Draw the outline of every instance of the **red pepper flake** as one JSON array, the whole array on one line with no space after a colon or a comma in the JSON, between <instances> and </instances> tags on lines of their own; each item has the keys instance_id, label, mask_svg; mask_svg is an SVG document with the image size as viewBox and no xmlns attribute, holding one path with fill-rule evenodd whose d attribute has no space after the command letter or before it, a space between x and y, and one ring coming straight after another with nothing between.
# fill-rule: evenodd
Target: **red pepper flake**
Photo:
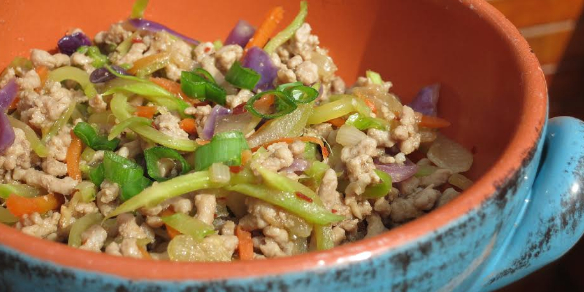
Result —
<instances>
[{"instance_id":1,"label":"red pepper flake","mask_svg":"<svg viewBox=\"0 0 584 292\"><path fill-rule=\"evenodd\" d=\"M299 198L308 202L311 203L313 202L313 199L299 192L296 192L296 196Z\"/></svg>"},{"instance_id":2,"label":"red pepper flake","mask_svg":"<svg viewBox=\"0 0 584 292\"><path fill-rule=\"evenodd\" d=\"M230 172L234 173L238 173L242 171L243 170L243 166L230 166Z\"/></svg>"},{"instance_id":3,"label":"red pepper flake","mask_svg":"<svg viewBox=\"0 0 584 292\"><path fill-rule=\"evenodd\" d=\"M232 113L235 115L242 114L248 111L245 108L246 103L242 103L234 108L233 109Z\"/></svg>"},{"instance_id":4,"label":"red pepper flake","mask_svg":"<svg viewBox=\"0 0 584 292\"><path fill-rule=\"evenodd\" d=\"M335 214L338 212L336 209L331 209L331 211L334 215Z\"/></svg>"},{"instance_id":5,"label":"red pepper flake","mask_svg":"<svg viewBox=\"0 0 584 292\"><path fill-rule=\"evenodd\" d=\"M139 38L134 38L132 39L132 43L135 43L133 44L138 43L143 43L143 40Z\"/></svg>"},{"instance_id":6,"label":"red pepper flake","mask_svg":"<svg viewBox=\"0 0 584 292\"><path fill-rule=\"evenodd\" d=\"M207 53L212 49L210 47L206 47L204 50L205 53Z\"/></svg>"}]
</instances>

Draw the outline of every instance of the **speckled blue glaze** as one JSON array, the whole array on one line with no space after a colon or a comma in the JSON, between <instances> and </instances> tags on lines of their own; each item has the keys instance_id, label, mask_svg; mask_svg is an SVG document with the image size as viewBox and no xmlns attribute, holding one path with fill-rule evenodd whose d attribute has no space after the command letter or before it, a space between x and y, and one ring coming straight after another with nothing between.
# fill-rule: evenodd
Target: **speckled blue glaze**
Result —
<instances>
[{"instance_id":1,"label":"speckled blue glaze","mask_svg":"<svg viewBox=\"0 0 584 292\"><path fill-rule=\"evenodd\" d=\"M234 279L204 282L192 281L177 282L163 281L132 281L114 276L74 269L40 261L0 245L0 291L84 291L89 292L118 291L214 291L218 292L239 291L353 291L492 291L524 276L559 257L575 244L584 231L582 222L584 195L582 183L584 179L584 122L571 118L553 118L535 146L528 152L518 173L510 174L507 180L497 183L497 192L488 200L476 209L448 225L415 241L392 250L384 254L372 257L366 253L353 262L325 269L321 268L289 274L259 278Z\"/></svg>"}]
</instances>

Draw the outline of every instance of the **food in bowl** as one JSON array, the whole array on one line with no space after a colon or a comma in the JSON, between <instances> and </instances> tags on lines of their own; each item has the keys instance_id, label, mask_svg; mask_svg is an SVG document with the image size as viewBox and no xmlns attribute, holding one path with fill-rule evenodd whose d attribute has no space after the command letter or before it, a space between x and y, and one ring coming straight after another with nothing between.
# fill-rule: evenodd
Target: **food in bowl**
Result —
<instances>
[{"instance_id":1,"label":"food in bowl","mask_svg":"<svg viewBox=\"0 0 584 292\"><path fill-rule=\"evenodd\" d=\"M424 87L412 103L405 105L389 91L393 85L371 70L348 89L335 73L337 68L306 20L308 5L304 0L295 19L284 29L272 37L283 15L282 7L273 8L258 29L240 20L224 42L200 42L142 17L147 1L137 0L130 19L117 23L90 39L78 28L58 41L58 54L33 48L29 59L18 57L4 71L0 79L1 92L0 184L0 219L27 234L67 244L76 248L122 256L183 261L218 261L245 260L285 256L324 249L370 237L421 216L451 200L473 183L462 174L471 168L473 154L437 131L450 123L437 116L439 85Z\"/></svg>"}]
</instances>

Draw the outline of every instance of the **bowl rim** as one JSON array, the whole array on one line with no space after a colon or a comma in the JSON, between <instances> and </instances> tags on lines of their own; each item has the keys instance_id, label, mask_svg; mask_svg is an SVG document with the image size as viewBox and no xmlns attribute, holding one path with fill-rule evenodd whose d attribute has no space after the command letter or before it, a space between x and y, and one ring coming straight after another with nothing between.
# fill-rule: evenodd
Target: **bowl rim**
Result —
<instances>
[{"instance_id":1,"label":"bowl rim","mask_svg":"<svg viewBox=\"0 0 584 292\"><path fill-rule=\"evenodd\" d=\"M252 261L238 261L226 263L181 263L166 261L156 261L119 257L72 248L66 245L26 235L11 227L0 224L0 243L13 251L41 260L69 268L117 276L135 280L161 280L165 281L188 280L221 280L225 279L270 276L326 268L366 260L411 242L433 231L444 227L453 222L495 195L500 187L510 183L509 179L520 170L524 162L532 159L531 154L542 135L547 117L547 91L545 78L538 61L526 41L515 27L495 8L483 0L454 1L483 19L500 35L505 37L523 74L524 100L522 106L525 111L516 133L500 158L489 171L461 196L444 206L420 218L377 236L337 247L331 250L314 252L287 257Z\"/></svg>"}]
</instances>

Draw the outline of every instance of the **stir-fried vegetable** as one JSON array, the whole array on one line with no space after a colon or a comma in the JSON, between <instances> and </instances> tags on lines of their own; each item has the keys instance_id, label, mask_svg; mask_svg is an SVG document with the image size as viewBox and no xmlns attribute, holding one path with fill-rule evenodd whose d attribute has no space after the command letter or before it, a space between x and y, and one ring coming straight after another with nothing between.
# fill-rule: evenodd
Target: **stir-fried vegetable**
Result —
<instances>
[{"instance_id":1,"label":"stir-fried vegetable","mask_svg":"<svg viewBox=\"0 0 584 292\"><path fill-rule=\"evenodd\" d=\"M0 198L7 199L11 195L16 195L29 198L36 197L40 195L40 190L32 186L24 184L0 184Z\"/></svg>"},{"instance_id":2,"label":"stir-fried vegetable","mask_svg":"<svg viewBox=\"0 0 584 292\"><path fill-rule=\"evenodd\" d=\"M315 225L314 227L313 234L315 238L317 251L318 250L326 250L330 249L334 247L332 228L329 226Z\"/></svg>"},{"instance_id":3,"label":"stir-fried vegetable","mask_svg":"<svg viewBox=\"0 0 584 292\"><path fill-rule=\"evenodd\" d=\"M209 169L210 178L211 182L219 184L225 184L229 182L231 178L230 167L222 163L213 163ZM242 164L244 164L243 161L243 154L242 157Z\"/></svg>"},{"instance_id":4,"label":"stir-fried vegetable","mask_svg":"<svg viewBox=\"0 0 584 292\"><path fill-rule=\"evenodd\" d=\"M131 93L136 94L142 96L151 101L155 103L165 107L170 110L176 110L180 113L184 113L184 110L189 107L189 104L182 100L178 98L173 94L159 86L146 80L143 82L139 82L128 84L123 86L111 88L102 95L108 95L114 93Z\"/></svg>"},{"instance_id":5,"label":"stir-fried vegetable","mask_svg":"<svg viewBox=\"0 0 584 292\"><path fill-rule=\"evenodd\" d=\"M34 152L40 157L46 157L48 153L46 146L41 141L38 137L34 130L29 126L23 122L8 115L8 120L11 126L15 128L18 128L24 131L26 139L28 140Z\"/></svg>"},{"instance_id":6,"label":"stir-fried vegetable","mask_svg":"<svg viewBox=\"0 0 584 292\"><path fill-rule=\"evenodd\" d=\"M166 52L159 53L147 56L135 61L133 67L128 70L128 73L135 75L139 77L143 77L151 74L158 70L162 69L168 65L170 61L170 54Z\"/></svg>"},{"instance_id":7,"label":"stir-fried vegetable","mask_svg":"<svg viewBox=\"0 0 584 292\"><path fill-rule=\"evenodd\" d=\"M46 195L37 197L33 197L29 198L16 195L10 195L5 201L7 209L11 212L10 213L18 217L22 217L23 215L35 213L43 214L51 210L57 209L61 204L60 200L55 195L50 193Z\"/></svg>"},{"instance_id":8,"label":"stir-fried vegetable","mask_svg":"<svg viewBox=\"0 0 584 292\"><path fill-rule=\"evenodd\" d=\"M345 95L337 100L327 103L321 105L315 108L313 113L308 120L308 124L319 124L325 122L329 120L343 116L355 111L353 104L354 97L349 95Z\"/></svg>"},{"instance_id":9,"label":"stir-fried vegetable","mask_svg":"<svg viewBox=\"0 0 584 292\"><path fill-rule=\"evenodd\" d=\"M122 133L125 129L130 127L132 125L149 125L153 122L149 119L144 117L130 117L116 125L111 129L109 134L107 138L110 142L116 141L120 141L116 137ZM113 150L116 148L114 147L111 149L96 149L99 150ZM78 125L80 124L82 123L78 123Z\"/></svg>"},{"instance_id":10,"label":"stir-fried vegetable","mask_svg":"<svg viewBox=\"0 0 584 292\"><path fill-rule=\"evenodd\" d=\"M0 223L8 224L12 224L18 222L19 220L20 219L8 211L6 208L0 206Z\"/></svg>"},{"instance_id":11,"label":"stir-fried vegetable","mask_svg":"<svg viewBox=\"0 0 584 292\"><path fill-rule=\"evenodd\" d=\"M285 192L296 193L300 193L309 198L316 204L321 205L323 204L319 196L312 190L299 182L296 181L260 166L256 167L258 172L259 172L263 179L263 183L273 189Z\"/></svg>"},{"instance_id":12,"label":"stir-fried vegetable","mask_svg":"<svg viewBox=\"0 0 584 292\"><path fill-rule=\"evenodd\" d=\"M109 139L106 137L99 135L95 129L89 124L85 122L79 122L73 129L74 134L86 145L91 148L95 150L107 150L112 151L116 149L120 142L120 139L115 138Z\"/></svg>"},{"instance_id":13,"label":"stir-fried vegetable","mask_svg":"<svg viewBox=\"0 0 584 292\"><path fill-rule=\"evenodd\" d=\"M78 197L81 202L87 203L91 202L95 200L97 191L96 192L96 187L92 182L86 181L81 181L75 188L76 191L74 197Z\"/></svg>"},{"instance_id":14,"label":"stir-fried vegetable","mask_svg":"<svg viewBox=\"0 0 584 292\"><path fill-rule=\"evenodd\" d=\"M381 180L381 182L377 184L368 186L363 194L364 198L378 198L383 197L388 194L392 187L392 177L383 171L379 170L374 170Z\"/></svg>"},{"instance_id":15,"label":"stir-fried vegetable","mask_svg":"<svg viewBox=\"0 0 584 292\"><path fill-rule=\"evenodd\" d=\"M239 224L236 228L235 233L238 239L238 249L239 259L242 260L252 260L254 257L253 249L253 245L251 233L242 229L240 225Z\"/></svg>"},{"instance_id":16,"label":"stir-fried vegetable","mask_svg":"<svg viewBox=\"0 0 584 292\"><path fill-rule=\"evenodd\" d=\"M81 32L77 32L70 35L66 35L59 40L57 45L61 53L71 56L79 47L86 46L91 46L91 41L87 36Z\"/></svg>"},{"instance_id":17,"label":"stir-fried vegetable","mask_svg":"<svg viewBox=\"0 0 584 292\"><path fill-rule=\"evenodd\" d=\"M314 143L319 145L323 154L324 159L328 156L328 148L327 148L322 140L316 137L308 136L301 136L303 137L283 138L271 141L268 142L261 145L262 146L257 146L253 148L255 150L261 147L267 148L270 145L281 142L287 143L289 144L294 142L295 141L300 141Z\"/></svg>"},{"instance_id":18,"label":"stir-fried vegetable","mask_svg":"<svg viewBox=\"0 0 584 292\"><path fill-rule=\"evenodd\" d=\"M128 159L118 155L110 151L106 151L104 157L103 162L104 176L108 181L117 183L120 187L120 197L125 201L139 193L151 184L151 181L144 176L144 171L142 167L136 163Z\"/></svg>"},{"instance_id":19,"label":"stir-fried vegetable","mask_svg":"<svg viewBox=\"0 0 584 292\"><path fill-rule=\"evenodd\" d=\"M255 90L267 90L273 88L273 80L277 77L278 67L273 64L270 56L263 50L255 46L248 49L247 52L242 60L242 66L253 70L261 75L261 79L256 85Z\"/></svg>"},{"instance_id":20,"label":"stir-fried vegetable","mask_svg":"<svg viewBox=\"0 0 584 292\"><path fill-rule=\"evenodd\" d=\"M434 129L449 127L451 124L450 122L444 119L438 117L423 115L419 124L417 124L421 127L429 128Z\"/></svg>"},{"instance_id":21,"label":"stir-fried vegetable","mask_svg":"<svg viewBox=\"0 0 584 292\"><path fill-rule=\"evenodd\" d=\"M69 66L65 66L54 70L49 73L48 78L56 82L60 82L66 80L72 80L77 82L82 87L85 94L88 98L92 98L96 96L97 92L95 88L89 79L89 74L81 69L75 67Z\"/></svg>"},{"instance_id":22,"label":"stir-fried vegetable","mask_svg":"<svg viewBox=\"0 0 584 292\"><path fill-rule=\"evenodd\" d=\"M253 90L261 78L261 75L251 69L242 67L240 62L236 61L231 67L225 76L225 80L233 85L237 87L246 89Z\"/></svg>"},{"instance_id":23,"label":"stir-fried vegetable","mask_svg":"<svg viewBox=\"0 0 584 292\"><path fill-rule=\"evenodd\" d=\"M382 85L383 83L383 81L379 73L369 70L367 71L366 72L366 76L373 84Z\"/></svg>"},{"instance_id":24,"label":"stir-fried vegetable","mask_svg":"<svg viewBox=\"0 0 584 292\"><path fill-rule=\"evenodd\" d=\"M79 53L85 54L92 59L93 59L92 66L96 68L100 68L107 64L108 62L108 57L100 52L99 48L95 46L82 46L76 51Z\"/></svg>"},{"instance_id":25,"label":"stir-fried vegetable","mask_svg":"<svg viewBox=\"0 0 584 292\"><path fill-rule=\"evenodd\" d=\"M131 18L135 18L139 19L143 17L145 11L148 4L149 0L136 0L134 3L130 17Z\"/></svg>"},{"instance_id":26,"label":"stir-fried vegetable","mask_svg":"<svg viewBox=\"0 0 584 292\"><path fill-rule=\"evenodd\" d=\"M153 206L165 200L193 191L210 188L212 185L210 181L208 171L200 171L176 177L167 181L153 185L143 191L125 202L109 214L108 214L107 218L111 218L123 213L130 212L145 206Z\"/></svg>"},{"instance_id":27,"label":"stir-fried vegetable","mask_svg":"<svg viewBox=\"0 0 584 292\"><path fill-rule=\"evenodd\" d=\"M290 39L294 34L302 25L305 21L306 17L308 13L308 5L307 1L300 1L300 8L299 12L293 21L283 30L275 36L265 45L264 50L269 54L273 53L276 49Z\"/></svg>"},{"instance_id":28,"label":"stir-fried vegetable","mask_svg":"<svg viewBox=\"0 0 584 292\"><path fill-rule=\"evenodd\" d=\"M472 165L473 161L473 157L472 153L459 144L452 140L440 134L431 146L427 154L428 158L436 165L441 168L449 169L455 173L468 171Z\"/></svg>"},{"instance_id":29,"label":"stir-fried vegetable","mask_svg":"<svg viewBox=\"0 0 584 292\"><path fill-rule=\"evenodd\" d=\"M0 111L0 153L1 153L8 148L14 143L16 137L15 134L14 130L10 124L10 122L8 119L7 115L1 110Z\"/></svg>"},{"instance_id":30,"label":"stir-fried vegetable","mask_svg":"<svg viewBox=\"0 0 584 292\"><path fill-rule=\"evenodd\" d=\"M163 146L157 146L145 150L144 153L147 169L148 175L152 178L157 181L165 181L169 179L169 178L163 176L160 172L159 165L159 161L162 159L170 159L176 161L180 164L180 174L184 174L190 171L191 169L190 165L187 162L177 151Z\"/></svg>"},{"instance_id":31,"label":"stir-fried vegetable","mask_svg":"<svg viewBox=\"0 0 584 292\"><path fill-rule=\"evenodd\" d=\"M225 105L226 99L226 94L225 90L215 83L212 78L205 78L194 72L182 71L181 74L181 88L184 93L188 96L196 98L203 100L210 100L217 103L221 105ZM206 76L211 74L203 70L203 75Z\"/></svg>"},{"instance_id":32,"label":"stir-fried vegetable","mask_svg":"<svg viewBox=\"0 0 584 292\"><path fill-rule=\"evenodd\" d=\"M194 151L198 146L196 142L191 140L172 137L162 133L155 129L146 125L139 124L135 125L130 125L128 127L140 135L159 144L176 150L185 151ZM128 105L126 96L122 94L116 94L111 102L111 107L113 113L119 121L123 121L132 117L130 113L127 110Z\"/></svg>"},{"instance_id":33,"label":"stir-fried vegetable","mask_svg":"<svg viewBox=\"0 0 584 292\"><path fill-rule=\"evenodd\" d=\"M183 213L175 213L175 214L161 218L164 223L169 226L183 234L191 236L194 240L201 240L205 237L214 233L214 229L213 226L207 224L196 218L187 215Z\"/></svg>"},{"instance_id":34,"label":"stir-fried vegetable","mask_svg":"<svg viewBox=\"0 0 584 292\"><path fill-rule=\"evenodd\" d=\"M245 107L247 111L259 117L266 119L272 119L280 117L288 114L294 111L297 107L296 103L291 98L288 94L280 91L274 90L267 90L269 91L264 91L257 94L253 97L249 99ZM256 101L260 100L263 96L272 96L274 100L271 106L267 109L261 107L256 105Z\"/></svg>"},{"instance_id":35,"label":"stir-fried vegetable","mask_svg":"<svg viewBox=\"0 0 584 292\"><path fill-rule=\"evenodd\" d=\"M299 105L297 109L291 113L285 116L268 121L252 135L248 139L249 146L253 148L268 142L276 140L281 138L296 137L301 135L306 125L309 118L313 112L313 108L312 104L308 104L304 105Z\"/></svg>"},{"instance_id":36,"label":"stir-fried vegetable","mask_svg":"<svg viewBox=\"0 0 584 292\"><path fill-rule=\"evenodd\" d=\"M67 172L68 176L76 180L81 180L81 172L79 167L80 157L81 159L82 145L81 140L73 133L71 133L71 142L69 147L68 147L66 156Z\"/></svg>"},{"instance_id":37,"label":"stir-fried vegetable","mask_svg":"<svg viewBox=\"0 0 584 292\"><path fill-rule=\"evenodd\" d=\"M225 45L236 44L244 48L248 42L255 32L255 28L245 20L239 20L235 27L231 31L225 41Z\"/></svg>"},{"instance_id":38,"label":"stir-fried vegetable","mask_svg":"<svg viewBox=\"0 0 584 292\"><path fill-rule=\"evenodd\" d=\"M72 224L68 239L68 245L74 247L80 247L82 244L82 233L88 229L92 226L100 223L103 219L103 214L99 213L94 213L88 214L78 219Z\"/></svg>"},{"instance_id":39,"label":"stir-fried vegetable","mask_svg":"<svg viewBox=\"0 0 584 292\"><path fill-rule=\"evenodd\" d=\"M17 95L19 88L15 78L11 78L0 90L0 111L4 111L5 110L10 106L17 96Z\"/></svg>"},{"instance_id":40,"label":"stir-fried vegetable","mask_svg":"<svg viewBox=\"0 0 584 292\"><path fill-rule=\"evenodd\" d=\"M74 100L68 107L64 113L58 118L48 130L46 134L43 136L41 141L45 144L53 137L57 135L66 124L67 124L71 117L74 111L76 106L76 102Z\"/></svg>"},{"instance_id":41,"label":"stir-fried vegetable","mask_svg":"<svg viewBox=\"0 0 584 292\"><path fill-rule=\"evenodd\" d=\"M344 124L353 126L360 130L366 130L372 128L385 131L390 127L389 122L383 119L377 118L368 117L364 117L358 113L356 113L349 116Z\"/></svg>"},{"instance_id":42,"label":"stir-fried vegetable","mask_svg":"<svg viewBox=\"0 0 584 292\"><path fill-rule=\"evenodd\" d=\"M128 20L128 23L133 26L137 30L145 30L151 32L155 32L164 31L174 36L179 38L188 43L192 45L198 45L200 42L196 40L179 33L159 23L153 21L142 19L138 19L134 18Z\"/></svg>"},{"instance_id":43,"label":"stir-fried vegetable","mask_svg":"<svg viewBox=\"0 0 584 292\"><path fill-rule=\"evenodd\" d=\"M89 173L89 177L90 179L95 185L100 186L105 179L105 170L104 165L105 164L101 163L99 165L91 169Z\"/></svg>"},{"instance_id":44,"label":"stir-fried vegetable","mask_svg":"<svg viewBox=\"0 0 584 292\"><path fill-rule=\"evenodd\" d=\"M276 28L279 23L283 18L284 10L281 6L279 6L272 9L269 13L253 36L247 44L245 48L246 50L253 47L257 47L262 48L267 42Z\"/></svg>"},{"instance_id":45,"label":"stir-fried vegetable","mask_svg":"<svg viewBox=\"0 0 584 292\"><path fill-rule=\"evenodd\" d=\"M195 153L195 170L198 171L207 169L214 163L220 162L230 166L236 166L241 164L241 155L242 151L249 148L245 139L242 133L238 131L233 131L231 132L226 132L220 133L214 136L211 142L198 148Z\"/></svg>"}]
</instances>

